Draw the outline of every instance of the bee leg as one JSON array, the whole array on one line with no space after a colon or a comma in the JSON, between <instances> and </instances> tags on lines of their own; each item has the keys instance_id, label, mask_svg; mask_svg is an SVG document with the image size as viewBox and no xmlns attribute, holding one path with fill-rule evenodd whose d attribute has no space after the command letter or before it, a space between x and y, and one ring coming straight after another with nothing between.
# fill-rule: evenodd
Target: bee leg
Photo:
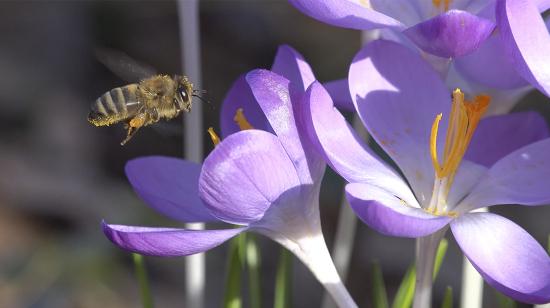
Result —
<instances>
[{"instance_id":1,"label":"bee leg","mask_svg":"<svg viewBox=\"0 0 550 308\"><path fill-rule=\"evenodd\" d=\"M150 112L149 117L153 123L155 123L159 121L160 119L160 117L157 109L155 108Z\"/></svg>"},{"instance_id":2,"label":"bee leg","mask_svg":"<svg viewBox=\"0 0 550 308\"><path fill-rule=\"evenodd\" d=\"M128 125L127 135L125 139L120 143L122 145L120 146L124 146L135 134L139 129L141 127L133 127Z\"/></svg>"},{"instance_id":3,"label":"bee leg","mask_svg":"<svg viewBox=\"0 0 550 308\"><path fill-rule=\"evenodd\" d=\"M122 146L126 144L135 134L146 122L147 118L146 114L141 113L137 115L129 121L129 122L125 124L125 128L127 129L127 135L126 137L121 143Z\"/></svg>"}]
</instances>

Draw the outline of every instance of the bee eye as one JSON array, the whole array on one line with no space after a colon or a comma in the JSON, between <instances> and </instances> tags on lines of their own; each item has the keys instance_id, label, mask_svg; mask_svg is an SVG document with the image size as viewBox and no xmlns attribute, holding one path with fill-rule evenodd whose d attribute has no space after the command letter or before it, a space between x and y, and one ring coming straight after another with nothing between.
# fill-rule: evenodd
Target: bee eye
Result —
<instances>
[{"instance_id":1,"label":"bee eye","mask_svg":"<svg viewBox=\"0 0 550 308\"><path fill-rule=\"evenodd\" d=\"M177 90L179 91L179 95L180 95L183 101L188 101L189 98L187 93L183 87L181 87Z\"/></svg>"}]
</instances>

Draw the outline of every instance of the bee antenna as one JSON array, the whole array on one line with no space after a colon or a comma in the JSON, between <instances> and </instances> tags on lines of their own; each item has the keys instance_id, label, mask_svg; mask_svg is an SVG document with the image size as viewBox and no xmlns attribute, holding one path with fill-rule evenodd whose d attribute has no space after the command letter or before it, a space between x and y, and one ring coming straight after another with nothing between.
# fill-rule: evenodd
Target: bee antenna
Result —
<instances>
[{"instance_id":1,"label":"bee antenna","mask_svg":"<svg viewBox=\"0 0 550 308\"><path fill-rule=\"evenodd\" d=\"M199 96L201 95L195 94L195 91L193 91L192 97L196 97L202 101L203 102L207 103L207 104L211 105L211 102L203 97Z\"/></svg>"},{"instance_id":2,"label":"bee antenna","mask_svg":"<svg viewBox=\"0 0 550 308\"><path fill-rule=\"evenodd\" d=\"M205 90L193 90L193 94L205 94L208 92Z\"/></svg>"}]
</instances>

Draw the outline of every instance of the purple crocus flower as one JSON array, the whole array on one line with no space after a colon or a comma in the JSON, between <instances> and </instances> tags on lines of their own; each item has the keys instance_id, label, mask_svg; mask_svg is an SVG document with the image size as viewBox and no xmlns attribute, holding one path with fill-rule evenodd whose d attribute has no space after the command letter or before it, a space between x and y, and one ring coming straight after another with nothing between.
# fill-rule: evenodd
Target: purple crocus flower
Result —
<instances>
[{"instance_id":1,"label":"purple crocus flower","mask_svg":"<svg viewBox=\"0 0 550 308\"><path fill-rule=\"evenodd\" d=\"M496 31L475 51L454 61L454 67L461 77L471 83L504 91L511 92L517 90L521 93L534 87L550 97L550 69L547 64L549 59L548 54L550 47L550 36L547 29L550 22L543 20L541 13L547 10L550 6L550 0L496 0L495 18L497 25Z\"/></svg>"},{"instance_id":2,"label":"purple crocus flower","mask_svg":"<svg viewBox=\"0 0 550 308\"><path fill-rule=\"evenodd\" d=\"M161 256L185 256L211 249L244 231L253 231L271 238L293 252L313 273L341 307L357 307L340 280L327 249L321 230L319 210L319 192L325 164L321 156L315 152L303 129L300 100L305 90L315 79L310 67L298 53L288 46L283 46L279 49L272 71L254 70L237 80L228 94L222 108L221 125L224 138L208 156L201 165L174 158L154 157L135 159L127 164L126 173L135 190L150 206L174 219L185 222L223 222L239 226L235 228L211 230L192 230L172 228L156 228L103 224L104 233L114 243L123 249L146 255ZM241 131L233 119L237 112L244 112L251 126L255 128Z\"/></svg>"},{"instance_id":3,"label":"purple crocus flower","mask_svg":"<svg viewBox=\"0 0 550 308\"><path fill-rule=\"evenodd\" d=\"M478 48L490 35L495 27L495 23L491 19L491 10L494 10L494 1L488 0L467 1L463 0L412 0L396 0L390 1L382 0L289 0L295 7L305 14L318 20L329 24L341 27L361 30L380 29L389 29L399 36L403 35L424 51L433 55L446 58L456 58L467 54Z\"/></svg>"},{"instance_id":4,"label":"purple crocus flower","mask_svg":"<svg viewBox=\"0 0 550 308\"><path fill-rule=\"evenodd\" d=\"M535 113L519 113L479 119L491 98L480 94L469 102L458 89L451 95L437 73L420 56L399 44L381 40L366 45L355 57L349 72L350 91L359 116L372 136L398 166L404 177L373 154L334 107L329 94L317 83L313 83L306 93L305 100L309 105L308 131L332 168L348 181L346 194L351 206L360 219L375 230L387 235L419 239L417 261L418 279L415 307L430 307L429 289L436 246L449 227L463 252L488 283L503 293L517 300L530 303L544 303L550 301L550 258L541 245L523 229L508 219L492 213L471 212L478 208L501 204L541 205L550 203L548 180L550 176L550 137L545 122ZM440 132L447 126L446 135ZM394 65L399 62L407 65Z\"/></svg>"},{"instance_id":5,"label":"purple crocus flower","mask_svg":"<svg viewBox=\"0 0 550 308\"><path fill-rule=\"evenodd\" d=\"M397 41L413 49L418 49L437 57L423 56L445 75L450 67L452 83L458 80L469 90L481 90L501 97L496 103L491 105L490 114L498 114L508 111L533 86L550 97L550 70L549 66L550 36L547 29L550 24L550 19L545 22L540 15L550 7L550 0L476 0L472 1L460 0L369 0L289 0L294 6L307 15L326 23L337 26L362 30L381 28L381 38ZM329 93L344 93L336 103L344 107L350 105L340 101L343 97L347 97L345 80L329 84Z\"/></svg>"}]
</instances>

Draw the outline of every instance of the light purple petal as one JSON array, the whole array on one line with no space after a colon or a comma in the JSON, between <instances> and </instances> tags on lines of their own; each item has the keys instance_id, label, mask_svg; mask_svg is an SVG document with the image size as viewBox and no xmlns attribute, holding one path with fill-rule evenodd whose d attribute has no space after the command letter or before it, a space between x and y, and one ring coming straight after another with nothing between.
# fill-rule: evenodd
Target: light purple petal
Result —
<instances>
[{"instance_id":1,"label":"light purple petal","mask_svg":"<svg viewBox=\"0 0 550 308\"><path fill-rule=\"evenodd\" d=\"M426 212L422 209L406 203L392 192L380 188L372 185L360 183L351 183L346 186L346 196L352 208L362 221L379 232L386 235L415 238L425 236L433 233L442 228L450 222L452 218L447 216L436 216Z\"/></svg>"},{"instance_id":2,"label":"light purple petal","mask_svg":"<svg viewBox=\"0 0 550 308\"><path fill-rule=\"evenodd\" d=\"M307 90L304 100L307 109L304 114L309 116L305 118L311 139L314 140L319 152L323 154L326 160L332 168L349 182L372 183L381 187L394 191L411 204L416 203L415 199L407 185L397 174L370 150L334 106L330 97L324 88L319 83L315 83Z\"/></svg>"},{"instance_id":3,"label":"light purple petal","mask_svg":"<svg viewBox=\"0 0 550 308\"><path fill-rule=\"evenodd\" d=\"M448 210L454 211L454 209L467 194L471 192L472 188L476 186L488 170L488 168L470 161L463 159L458 169L452 184L449 194L447 198L447 202Z\"/></svg>"},{"instance_id":4,"label":"light purple petal","mask_svg":"<svg viewBox=\"0 0 550 308\"><path fill-rule=\"evenodd\" d=\"M185 256L209 250L221 244L231 238L246 230L248 228L240 228L216 230L191 230L171 228L162 228L116 225L112 225L102 222L102 228L104 233L110 241L119 247L125 250L145 255L165 257Z\"/></svg>"},{"instance_id":5,"label":"light purple petal","mask_svg":"<svg viewBox=\"0 0 550 308\"><path fill-rule=\"evenodd\" d=\"M282 45L278 48L271 71L284 77L292 83L300 90L304 92L315 79L315 77L310 67L301 54L288 45Z\"/></svg>"},{"instance_id":6,"label":"light purple petal","mask_svg":"<svg viewBox=\"0 0 550 308\"><path fill-rule=\"evenodd\" d=\"M198 181L202 165L180 159L167 157L155 156L132 159L126 164L125 169L127 177L137 194L150 206L157 211L165 215L174 219L186 222L208 222L217 220L204 205L198 194Z\"/></svg>"},{"instance_id":7,"label":"light purple petal","mask_svg":"<svg viewBox=\"0 0 550 308\"><path fill-rule=\"evenodd\" d=\"M289 81L283 77L270 71L264 70L255 70L248 73L246 78L255 97L272 127L280 142L296 168L299 177L302 184L311 183L318 180L323 175L325 165L322 161L320 156L312 149L310 141L300 131L300 112L301 106L298 106L303 92L289 86Z\"/></svg>"},{"instance_id":8,"label":"light purple petal","mask_svg":"<svg viewBox=\"0 0 550 308\"><path fill-rule=\"evenodd\" d=\"M534 1L536 4L538 9L541 13L549 9L550 7L550 0L534 0Z\"/></svg>"},{"instance_id":9,"label":"light purple petal","mask_svg":"<svg viewBox=\"0 0 550 308\"><path fill-rule=\"evenodd\" d=\"M489 284L504 294L516 300L533 304L542 304L550 301L550 258L541 245L528 233L519 226L507 219L498 215L490 213L473 213L465 215L451 223L451 228L457 242L472 264L480 273Z\"/></svg>"},{"instance_id":10,"label":"light purple petal","mask_svg":"<svg viewBox=\"0 0 550 308\"><path fill-rule=\"evenodd\" d=\"M221 109L220 123L222 139L232 134L241 130L234 120L236 113L239 108L243 108L243 113L248 121L254 128L267 131L273 131L261 109L252 93L244 75L241 75L233 84L226 96L222 104Z\"/></svg>"},{"instance_id":11,"label":"light purple petal","mask_svg":"<svg viewBox=\"0 0 550 308\"><path fill-rule=\"evenodd\" d=\"M387 27L400 28L404 26L398 21L388 16L360 4L356 1L346 0L326 0L322 1L316 0L288 0L291 4L303 13L315 19L328 24L341 27L360 30L364 30Z\"/></svg>"},{"instance_id":12,"label":"light purple petal","mask_svg":"<svg viewBox=\"0 0 550 308\"><path fill-rule=\"evenodd\" d=\"M431 197L434 177L434 171L429 150L431 126L437 114L443 113L443 118L439 126L446 129L451 99L451 95L437 73L418 55L397 43L379 40L366 45L355 57L349 71L350 93L361 118L368 130L381 147L386 151L404 173L421 204L426 204ZM438 144L441 148L443 144L444 133L439 133ZM396 65L396 63L406 63L406 65Z\"/></svg>"},{"instance_id":13,"label":"light purple petal","mask_svg":"<svg viewBox=\"0 0 550 308\"><path fill-rule=\"evenodd\" d=\"M323 85L330 95L333 101L335 106L345 111L356 111L352 101L349 90L349 84L347 79L339 79L341 80L336 80L325 83Z\"/></svg>"},{"instance_id":14,"label":"light purple petal","mask_svg":"<svg viewBox=\"0 0 550 308\"><path fill-rule=\"evenodd\" d=\"M506 54L504 43L499 32L495 32L474 52L463 57L457 58L454 63L457 70L463 76L469 80L487 86L502 89L510 89L522 87L528 84L518 73L514 67L513 60L507 52ZM493 102L495 105L499 102Z\"/></svg>"},{"instance_id":15,"label":"light purple petal","mask_svg":"<svg viewBox=\"0 0 550 308\"><path fill-rule=\"evenodd\" d=\"M516 69L519 74L530 83L548 96L550 96L550 69L548 69L548 62L549 58L548 53L550 49L550 35L535 3L531 0L504 0L498 1L496 10L497 22L504 44L506 50L512 58Z\"/></svg>"},{"instance_id":16,"label":"light purple petal","mask_svg":"<svg viewBox=\"0 0 550 308\"><path fill-rule=\"evenodd\" d=\"M429 18L436 10L436 9L431 1L419 0L393 1L381 0L370 0L370 3L373 9L379 12L398 20L407 27L409 27L425 19Z\"/></svg>"},{"instance_id":17,"label":"light purple petal","mask_svg":"<svg viewBox=\"0 0 550 308\"><path fill-rule=\"evenodd\" d=\"M494 164L474 189L459 206L461 210L467 211L471 209L501 204L544 205L550 203L550 191L548 183L550 176L550 161L549 157L550 149L550 139L545 139L521 148L503 158Z\"/></svg>"},{"instance_id":18,"label":"light purple petal","mask_svg":"<svg viewBox=\"0 0 550 308\"><path fill-rule=\"evenodd\" d=\"M420 48L426 52L440 57L449 58L453 58L463 56L477 49L489 36L496 25L491 21L463 11L455 10L450 10L433 18L420 23L404 31L407 37L417 44Z\"/></svg>"},{"instance_id":19,"label":"light purple petal","mask_svg":"<svg viewBox=\"0 0 550 308\"><path fill-rule=\"evenodd\" d=\"M482 165L489 167L508 154L520 148L529 144L549 137L550 133L545 120L538 112L521 112L505 115L488 117L482 120L475 132L465 156L465 158Z\"/></svg>"},{"instance_id":20,"label":"light purple petal","mask_svg":"<svg viewBox=\"0 0 550 308\"><path fill-rule=\"evenodd\" d=\"M270 133L258 130L247 130L233 134L221 142L205 160L199 181L199 187L200 195L213 215L226 222L238 224L247 224L261 219L268 208L286 191L300 184L295 168L277 137Z\"/></svg>"},{"instance_id":21,"label":"light purple petal","mask_svg":"<svg viewBox=\"0 0 550 308\"><path fill-rule=\"evenodd\" d=\"M409 27L422 21L444 12L444 4L442 0L438 7L434 3L434 1L420 0L370 0L373 9L394 18ZM460 10L469 12L478 15L479 12L495 0L454 0L449 2L449 10ZM494 3L493 6L493 12L494 10Z\"/></svg>"},{"instance_id":22,"label":"light purple petal","mask_svg":"<svg viewBox=\"0 0 550 308\"><path fill-rule=\"evenodd\" d=\"M486 86L473 81L465 77L457 71L456 66L452 66L449 70L446 81L447 84L450 89L460 88L468 99L480 94L484 94L491 97L491 103L486 111L484 115L486 117L496 115L508 114L513 107L527 94L533 89L527 82L525 87L507 89L499 89Z\"/></svg>"}]
</instances>

